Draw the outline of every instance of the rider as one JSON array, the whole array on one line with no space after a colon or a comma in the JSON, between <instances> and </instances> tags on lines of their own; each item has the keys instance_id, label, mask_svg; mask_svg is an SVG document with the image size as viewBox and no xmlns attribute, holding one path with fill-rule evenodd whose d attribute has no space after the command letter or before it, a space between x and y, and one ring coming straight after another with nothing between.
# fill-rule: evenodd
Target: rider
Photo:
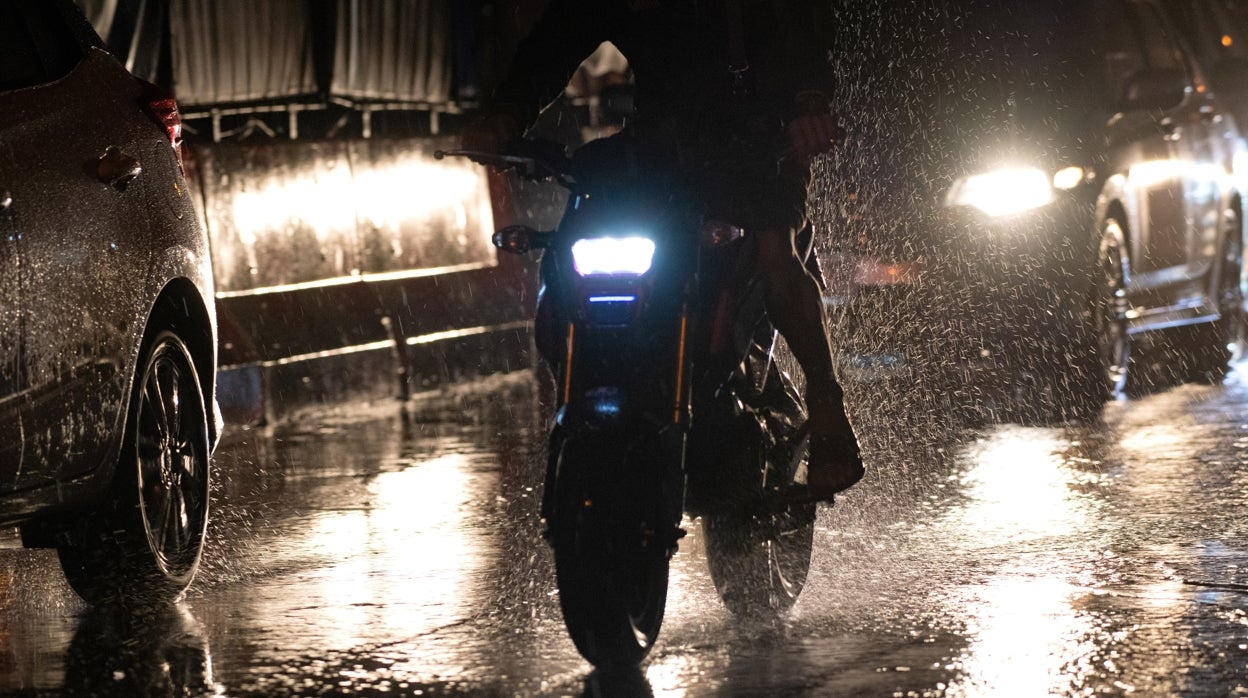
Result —
<instances>
[{"instance_id":1,"label":"rider","mask_svg":"<svg viewBox=\"0 0 1248 698\"><path fill-rule=\"evenodd\" d=\"M479 120L464 130L464 148L494 152L532 126L540 111L556 99L581 62L608 40L628 58L636 86L636 116L624 127L627 134L673 155L682 163L714 161L731 164L713 170L721 175L700 183L712 210L742 226L756 245L768 316L787 341L805 375L811 437L807 496L822 501L856 483L864 474L857 441L844 409L843 392L835 377L820 288L795 251L794 236L804 223L806 189L811 158L828 151L841 133L829 104L830 66L813 30L824 25L812 0L552 0L529 34L518 46L513 62Z\"/></svg>"}]
</instances>

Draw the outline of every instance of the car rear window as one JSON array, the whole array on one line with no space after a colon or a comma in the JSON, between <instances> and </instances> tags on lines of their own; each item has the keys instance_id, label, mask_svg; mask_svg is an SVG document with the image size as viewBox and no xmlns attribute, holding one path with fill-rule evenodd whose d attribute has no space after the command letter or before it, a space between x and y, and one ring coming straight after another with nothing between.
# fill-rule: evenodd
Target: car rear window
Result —
<instances>
[{"instance_id":1,"label":"car rear window","mask_svg":"<svg viewBox=\"0 0 1248 698\"><path fill-rule=\"evenodd\" d=\"M32 86L56 80L70 72L81 60L84 54L74 35L54 5L43 0L0 1L0 91Z\"/></svg>"}]
</instances>

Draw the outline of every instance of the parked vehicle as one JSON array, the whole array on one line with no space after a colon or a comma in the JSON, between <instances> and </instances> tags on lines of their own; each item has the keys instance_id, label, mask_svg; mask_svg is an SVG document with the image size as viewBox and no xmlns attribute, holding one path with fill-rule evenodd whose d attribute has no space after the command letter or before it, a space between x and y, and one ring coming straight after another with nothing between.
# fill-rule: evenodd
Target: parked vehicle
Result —
<instances>
[{"instance_id":1,"label":"parked vehicle","mask_svg":"<svg viewBox=\"0 0 1248 698\"><path fill-rule=\"evenodd\" d=\"M55 547L71 587L90 603L123 598L164 601L177 598L187 588L199 564L208 514L210 454L220 430L214 395L216 336L207 240L193 209L180 158L180 120L173 98L134 78L110 55L77 8L67 0L22 0L0 3L0 525L20 525L27 547Z\"/></svg>"},{"instance_id":2,"label":"parked vehicle","mask_svg":"<svg viewBox=\"0 0 1248 698\"><path fill-rule=\"evenodd\" d=\"M886 267L914 269L930 291L920 319L936 326L927 355L945 363L995 364L1011 380L1030 375L1027 400L1062 416L1086 414L1111 393L1130 392L1147 379L1134 350L1146 343L1166 343L1178 357L1169 367L1182 379L1217 380L1228 370L1229 344L1240 336L1245 292L1243 209L1244 145L1233 118L1157 3L1149 0L1070 1L1025 4L966 0L921 17L926 7L889 6L887 18L878 7L846 2L837 11L846 42L835 51L849 138L818 195L832 203L831 229L841 245ZM872 293L887 290L869 281L857 301L870 305ZM861 324L889 322L889 315L863 312Z\"/></svg>"},{"instance_id":3,"label":"parked vehicle","mask_svg":"<svg viewBox=\"0 0 1248 698\"><path fill-rule=\"evenodd\" d=\"M542 513L555 556L560 601L567 628L580 653L597 666L634 665L646 655L661 629L667 590L669 561L682 535L682 512L702 517L710 572L726 606L740 616L776 616L791 608L804 584L812 549L815 504L791 502L785 495L803 467L806 450L805 410L799 395L773 359L776 335L763 311L762 288L737 226L709 218L704 205L668 164L637 148L633 140L616 136L582 146L571 161L548 155L494 156L458 151L486 164L544 165L572 192L563 221L552 233L515 225L495 233L495 245L510 253L542 248L544 296L536 323L538 347L558 378L558 405L550 440Z\"/></svg>"}]
</instances>

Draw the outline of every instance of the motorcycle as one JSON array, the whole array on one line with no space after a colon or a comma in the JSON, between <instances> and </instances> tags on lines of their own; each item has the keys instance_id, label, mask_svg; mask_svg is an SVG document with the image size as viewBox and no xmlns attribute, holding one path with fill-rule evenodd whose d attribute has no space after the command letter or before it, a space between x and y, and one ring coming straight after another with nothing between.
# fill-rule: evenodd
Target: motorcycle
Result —
<instances>
[{"instance_id":1,"label":"motorcycle","mask_svg":"<svg viewBox=\"0 0 1248 698\"><path fill-rule=\"evenodd\" d=\"M684 534L681 517L700 518L711 576L725 606L740 617L774 619L793 606L806 580L812 547L816 505L788 495L804 472L808 435L802 398L776 360L777 335L768 320L748 234L739 227L712 217L681 172L624 137L591 141L568 159L560 149L525 140L504 155L446 150L437 156L464 156L484 165L516 168L524 177L553 179L570 191L565 213L557 230L541 232L520 224L499 230L492 239L499 250L519 254L542 249L542 291L535 326L537 345L558 383L541 512L553 550L561 608L568 632L582 656L600 668L634 666L644 658L657 639L664 616L670 563ZM808 265L816 265L808 229L804 237Z\"/></svg>"}]
</instances>

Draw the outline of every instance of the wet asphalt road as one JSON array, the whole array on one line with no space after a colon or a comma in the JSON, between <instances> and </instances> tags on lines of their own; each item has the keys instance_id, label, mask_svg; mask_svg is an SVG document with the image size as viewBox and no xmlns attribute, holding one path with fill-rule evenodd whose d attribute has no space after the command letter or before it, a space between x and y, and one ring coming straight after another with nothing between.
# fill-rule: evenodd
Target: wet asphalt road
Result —
<instances>
[{"instance_id":1,"label":"wet asphalt road","mask_svg":"<svg viewBox=\"0 0 1248 698\"><path fill-rule=\"evenodd\" d=\"M0 693L7 695L490 695L823 696L1248 695L1248 384L1242 367L1219 386L1179 386L1139 399L1111 403L1091 425L1039 426L957 424L904 387L867 382L849 391L871 471L869 479L819 516L810 584L783 627L740 626L720 605L707 571L696 521L675 560L667 620L658 645L637 676L598 676L581 660L565 635L554 590L552 562L535 515L543 423L527 376L513 376L472 391L420 403L403 419L396 404L345 407L282 429L231 432L220 449L211 548L187 601L168 613L138 617L84 608L64 584L52 553L20 550L11 534L0 535Z\"/></svg>"}]
</instances>

